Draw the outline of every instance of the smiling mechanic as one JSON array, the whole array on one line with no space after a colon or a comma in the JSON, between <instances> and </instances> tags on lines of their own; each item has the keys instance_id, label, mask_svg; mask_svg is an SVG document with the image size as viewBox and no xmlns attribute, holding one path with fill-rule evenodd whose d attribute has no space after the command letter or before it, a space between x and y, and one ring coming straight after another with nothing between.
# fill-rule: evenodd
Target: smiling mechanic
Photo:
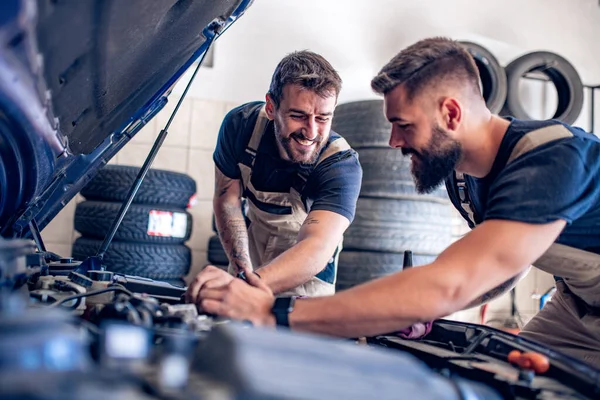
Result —
<instances>
[{"instance_id":1,"label":"smiling mechanic","mask_svg":"<svg viewBox=\"0 0 600 400\"><path fill-rule=\"evenodd\" d=\"M308 51L291 53L281 61L274 72L266 101L245 104L230 111L222 124L214 154L216 180L213 204L219 235L230 262L229 273L252 275L254 270L273 292L309 296L321 296L334 294L338 258L344 232L353 219L363 173L357 155L342 137L331 131L331 122L342 82L330 63L319 55ZM195 302L200 288L221 286L232 280L233 276L209 265L193 281L186 294L188 302ZM241 196L248 200L248 228L242 213Z\"/></svg>"},{"instance_id":2,"label":"smiling mechanic","mask_svg":"<svg viewBox=\"0 0 600 400\"><path fill-rule=\"evenodd\" d=\"M201 288L201 305L204 310L233 318L249 320L258 325L289 324L292 329L346 337L360 337L396 331L415 323L429 321L487 301L510 289L532 264L557 277L557 291L553 298L523 329L521 334L600 368L600 140L594 136L556 121L524 121L501 118L490 113L480 92L478 71L471 57L457 42L441 37L421 41L405 49L390 61L372 81L372 89L384 95L385 113L392 125L390 144L412 158L412 172L419 192L428 192L445 181L451 198L473 229L447 249L431 264L383 277L329 297L306 299L274 299L267 286L258 277L250 276L249 285L238 279L221 288Z\"/></svg>"}]
</instances>

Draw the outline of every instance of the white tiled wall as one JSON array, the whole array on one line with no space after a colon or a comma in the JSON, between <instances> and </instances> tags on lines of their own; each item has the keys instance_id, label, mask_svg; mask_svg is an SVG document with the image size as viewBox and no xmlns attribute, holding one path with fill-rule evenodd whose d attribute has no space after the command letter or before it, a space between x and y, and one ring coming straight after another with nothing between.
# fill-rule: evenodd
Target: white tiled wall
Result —
<instances>
[{"instance_id":1,"label":"white tiled wall","mask_svg":"<svg viewBox=\"0 0 600 400\"><path fill-rule=\"evenodd\" d=\"M154 162L152 167L186 173L196 181L198 200L197 204L189 210L193 217L193 225L192 238L186 243L192 250L193 264L188 278L193 277L207 262L207 243L212 233L212 199L214 184L214 166L212 156L221 122L227 111L237 105L232 103L192 99L186 99L180 108L170 127L168 135ZM175 105L177 98L171 98L169 104L120 151L109 163L116 164L141 166L160 130L164 127ZM81 196L76 196L44 230L42 235L49 249L64 256L71 254L71 245L78 235L73 228L73 218L76 202L84 200ZM537 310L537 300L532 299L532 294L545 292L553 283L551 275L533 269L517 286L517 304L524 320L531 318ZM504 317L510 314L510 298L508 294L490 303L487 319ZM479 308L454 313L450 318L479 323ZM468 228L457 214L454 226L457 237L467 232Z\"/></svg>"},{"instance_id":2,"label":"white tiled wall","mask_svg":"<svg viewBox=\"0 0 600 400\"><path fill-rule=\"evenodd\" d=\"M195 206L188 210L192 214L193 222L192 238L186 243L192 250L192 268L188 278L193 277L207 262L207 243L212 233L212 197L214 186L214 166L212 156L221 122L227 112L238 104L216 101L196 100L188 98L183 102L170 126L168 135L151 168L165 169L188 174L196 181L198 201ZM142 165L161 129L165 126L178 99L172 96L165 108L142 129L109 163L114 164L140 166ZM73 228L73 220L76 202L84 200L81 196L76 196L41 233L48 249L64 256L70 255L73 241L79 236Z\"/></svg>"}]
</instances>

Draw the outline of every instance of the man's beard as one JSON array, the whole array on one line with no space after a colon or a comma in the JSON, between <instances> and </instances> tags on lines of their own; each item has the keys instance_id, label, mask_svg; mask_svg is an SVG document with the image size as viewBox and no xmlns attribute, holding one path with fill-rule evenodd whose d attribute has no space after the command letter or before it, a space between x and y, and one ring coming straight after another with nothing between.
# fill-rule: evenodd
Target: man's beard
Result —
<instances>
[{"instance_id":1,"label":"man's beard","mask_svg":"<svg viewBox=\"0 0 600 400\"><path fill-rule=\"evenodd\" d=\"M402 148L402 154L405 155L413 154L414 159L411 165L411 169L417 192L421 194L426 194L432 192L443 183L446 178L451 174L460 160L462 155L462 147L460 143L452 138L437 124L432 131L432 137L426 148L418 152L414 149L406 148Z\"/></svg>"},{"instance_id":2,"label":"man's beard","mask_svg":"<svg viewBox=\"0 0 600 400\"><path fill-rule=\"evenodd\" d=\"M294 163L304 165L310 165L315 164L323 147L326 143L322 136L318 136L312 141L316 144L309 150L311 153L307 159L308 152L302 152L297 149L292 148L293 144L291 143L295 137L301 139L306 139L301 132L295 132L286 137L282 137L280 133L281 131L277 123L275 123L274 126L275 138L282 147L290 160Z\"/></svg>"}]
</instances>

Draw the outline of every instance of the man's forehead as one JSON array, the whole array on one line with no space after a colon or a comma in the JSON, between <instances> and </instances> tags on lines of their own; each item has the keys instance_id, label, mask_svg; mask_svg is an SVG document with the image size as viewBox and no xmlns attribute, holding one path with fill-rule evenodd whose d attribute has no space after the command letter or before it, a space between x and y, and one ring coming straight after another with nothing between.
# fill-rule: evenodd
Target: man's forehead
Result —
<instances>
[{"instance_id":1,"label":"man's forehead","mask_svg":"<svg viewBox=\"0 0 600 400\"><path fill-rule=\"evenodd\" d=\"M284 111L301 111L305 113L327 114L331 114L335 107L337 100L335 94L324 97L309 89L296 85L286 85L283 91L283 95L281 101L281 105Z\"/></svg>"},{"instance_id":2,"label":"man's forehead","mask_svg":"<svg viewBox=\"0 0 600 400\"><path fill-rule=\"evenodd\" d=\"M395 122L395 120L400 120L404 119L403 114L407 113L410 103L407 96L406 91L403 85L398 85L388 93L384 95L384 111L386 116L390 121Z\"/></svg>"},{"instance_id":3,"label":"man's forehead","mask_svg":"<svg viewBox=\"0 0 600 400\"><path fill-rule=\"evenodd\" d=\"M410 119L411 120L423 113L427 114L430 109L428 102L429 100L429 93L422 93L409 96L407 91L403 85L399 85L384 96L384 111L386 118L392 122L401 121Z\"/></svg>"}]
</instances>

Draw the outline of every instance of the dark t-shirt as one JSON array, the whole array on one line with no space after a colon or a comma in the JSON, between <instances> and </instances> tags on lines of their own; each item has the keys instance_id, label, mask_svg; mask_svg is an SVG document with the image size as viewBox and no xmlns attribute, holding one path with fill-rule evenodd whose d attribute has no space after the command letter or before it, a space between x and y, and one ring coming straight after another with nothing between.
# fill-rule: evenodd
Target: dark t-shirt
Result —
<instances>
[{"instance_id":1,"label":"dark t-shirt","mask_svg":"<svg viewBox=\"0 0 600 400\"><path fill-rule=\"evenodd\" d=\"M574 136L556 140L537 147L506 164L515 145L527 132L561 122L552 120L546 121L527 121L510 119L511 123L503 139L490 173L485 178L477 178L465 175L477 222L494 219L510 220L538 224L547 223L561 219L568 223L556 242L565 245L600 254L600 139L595 136L580 129L563 124ZM456 207L459 203L450 179L449 184L449 194Z\"/></svg>"},{"instance_id":2,"label":"dark t-shirt","mask_svg":"<svg viewBox=\"0 0 600 400\"><path fill-rule=\"evenodd\" d=\"M270 121L262 138L257 152L251 180L256 189L265 192L288 192L298 173L308 176L306 185L301 195L307 211L316 210L332 211L346 217L351 223L354 217L357 199L360 191L362 175L357 153L353 150L344 151L330 156L316 167L299 165L284 160L280 157L276 142L272 120ZM242 158L251 136L260 110L265 102L251 102L238 107L229 112L222 123L213 157L215 164L224 175L232 179L242 179L238 164ZM328 144L340 138L338 134L331 131Z\"/></svg>"}]
</instances>

